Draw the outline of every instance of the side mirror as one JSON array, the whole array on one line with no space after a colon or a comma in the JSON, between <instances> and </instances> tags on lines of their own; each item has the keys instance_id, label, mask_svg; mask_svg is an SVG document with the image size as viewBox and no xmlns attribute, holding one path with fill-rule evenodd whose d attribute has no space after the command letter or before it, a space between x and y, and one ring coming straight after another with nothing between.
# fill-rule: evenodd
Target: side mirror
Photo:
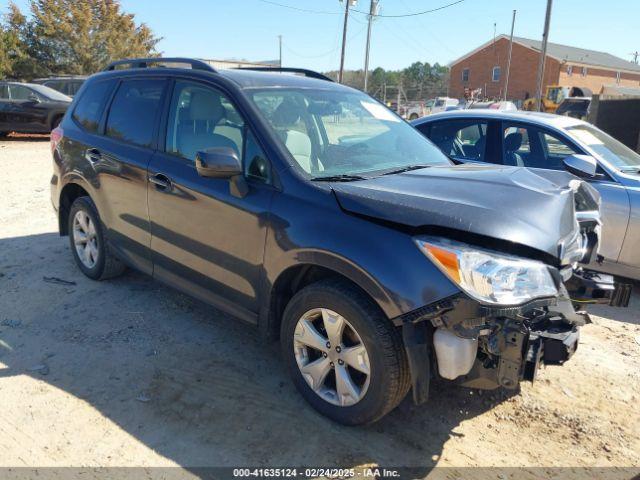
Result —
<instances>
[{"instance_id":1,"label":"side mirror","mask_svg":"<svg viewBox=\"0 0 640 480\"><path fill-rule=\"evenodd\" d=\"M248 193L249 189L248 185L243 175L243 171L241 162L234 148L227 147L215 147L202 151L198 151L196 155L195 163L198 174L203 177L229 179L230 183L230 191L232 195L241 198L245 197Z\"/></svg>"},{"instance_id":2,"label":"side mirror","mask_svg":"<svg viewBox=\"0 0 640 480\"><path fill-rule=\"evenodd\" d=\"M41 101L39 97L38 96L34 94L30 94L28 97L28 100L31 102L36 103L40 103Z\"/></svg>"},{"instance_id":3,"label":"side mirror","mask_svg":"<svg viewBox=\"0 0 640 480\"><path fill-rule=\"evenodd\" d=\"M592 178L596 176L597 166L597 162L592 156L588 155L574 154L563 159L563 162L567 171L579 177L588 178Z\"/></svg>"},{"instance_id":4,"label":"side mirror","mask_svg":"<svg viewBox=\"0 0 640 480\"><path fill-rule=\"evenodd\" d=\"M195 162L198 174L203 177L222 178L230 178L234 176L242 174L242 168L240 160L235 150L229 147L217 147L197 152Z\"/></svg>"}]
</instances>

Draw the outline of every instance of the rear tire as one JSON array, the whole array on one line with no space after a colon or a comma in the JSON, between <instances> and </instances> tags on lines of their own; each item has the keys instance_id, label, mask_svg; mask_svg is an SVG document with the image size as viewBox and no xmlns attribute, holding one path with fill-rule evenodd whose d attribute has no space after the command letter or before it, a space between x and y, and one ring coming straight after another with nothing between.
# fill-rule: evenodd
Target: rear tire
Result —
<instances>
[{"instance_id":1,"label":"rear tire","mask_svg":"<svg viewBox=\"0 0 640 480\"><path fill-rule=\"evenodd\" d=\"M85 196L76 199L71 206L68 219L68 228L71 251L77 265L86 276L95 280L102 280L114 277L123 273L126 267L112 252L105 237L102 223L94 203L89 197Z\"/></svg>"},{"instance_id":2,"label":"rear tire","mask_svg":"<svg viewBox=\"0 0 640 480\"><path fill-rule=\"evenodd\" d=\"M291 299L284 312L281 328L281 344L283 356L295 385L304 398L320 413L339 423L346 425L361 425L375 422L395 408L405 397L410 387L410 380L406 355L400 333L369 298L355 286L344 280L329 279L315 283L304 288ZM340 341L330 345L330 338L336 338L331 323L340 318L344 320ZM350 355L358 348L358 356ZM308 346L317 341L316 347Z\"/></svg>"}]
</instances>

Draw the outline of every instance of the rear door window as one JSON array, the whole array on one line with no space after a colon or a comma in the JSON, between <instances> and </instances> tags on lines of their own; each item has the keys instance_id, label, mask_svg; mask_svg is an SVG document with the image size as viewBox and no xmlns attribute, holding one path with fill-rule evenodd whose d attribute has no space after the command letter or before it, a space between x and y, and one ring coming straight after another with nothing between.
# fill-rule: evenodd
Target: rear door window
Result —
<instances>
[{"instance_id":1,"label":"rear door window","mask_svg":"<svg viewBox=\"0 0 640 480\"><path fill-rule=\"evenodd\" d=\"M466 161L477 161L482 162L486 161L486 140L488 124L486 120L471 119L473 120L466 120L443 121L431 124L430 139L447 155L454 158Z\"/></svg>"},{"instance_id":2,"label":"rear door window","mask_svg":"<svg viewBox=\"0 0 640 480\"><path fill-rule=\"evenodd\" d=\"M123 81L119 87L110 107L106 127L106 135L112 138L143 147L150 147L152 142L155 128L159 114L162 95L166 82L160 79L136 79Z\"/></svg>"},{"instance_id":3,"label":"rear door window","mask_svg":"<svg viewBox=\"0 0 640 480\"><path fill-rule=\"evenodd\" d=\"M72 115L73 119L85 130L91 133L97 133L102 115L109 97L116 83L115 79L101 82L92 83L85 91L75 108Z\"/></svg>"},{"instance_id":4,"label":"rear door window","mask_svg":"<svg viewBox=\"0 0 640 480\"><path fill-rule=\"evenodd\" d=\"M9 98L9 90L8 85L0 85L0 99L4 100L8 100Z\"/></svg>"}]
</instances>

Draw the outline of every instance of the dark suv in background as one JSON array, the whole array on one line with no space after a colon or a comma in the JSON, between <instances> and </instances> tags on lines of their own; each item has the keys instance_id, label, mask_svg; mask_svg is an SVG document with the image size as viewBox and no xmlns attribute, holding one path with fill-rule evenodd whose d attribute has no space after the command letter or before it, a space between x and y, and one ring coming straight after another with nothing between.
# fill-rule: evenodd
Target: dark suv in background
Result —
<instances>
[{"instance_id":1,"label":"dark suv in background","mask_svg":"<svg viewBox=\"0 0 640 480\"><path fill-rule=\"evenodd\" d=\"M77 93L87 77L85 76L63 76L34 79L33 83L44 85L68 96L73 97Z\"/></svg>"},{"instance_id":2,"label":"dark suv in background","mask_svg":"<svg viewBox=\"0 0 640 480\"><path fill-rule=\"evenodd\" d=\"M10 132L27 133L48 133L58 125L71 102L71 98L43 85L1 81L0 86L0 137L4 136Z\"/></svg>"},{"instance_id":3,"label":"dark suv in background","mask_svg":"<svg viewBox=\"0 0 640 480\"><path fill-rule=\"evenodd\" d=\"M595 256L599 240L598 196L594 189L564 172L534 172L517 167L455 166L435 146L385 106L359 91L333 82L317 73L298 69L215 70L200 61L184 59L137 59L117 62L85 82L59 128L52 133L53 169L51 198L58 215L61 235L69 235L72 253L80 270L91 279L107 279L131 266L258 327L266 338L279 338L285 362L299 391L318 411L343 424L372 423L394 408L412 387L415 402L426 401L431 380L440 378L479 388L515 388L522 379L534 380L539 364L562 364L574 353L585 314L576 310L571 301L625 304L629 291L615 286L610 277L587 274L578 266Z\"/></svg>"}]
</instances>

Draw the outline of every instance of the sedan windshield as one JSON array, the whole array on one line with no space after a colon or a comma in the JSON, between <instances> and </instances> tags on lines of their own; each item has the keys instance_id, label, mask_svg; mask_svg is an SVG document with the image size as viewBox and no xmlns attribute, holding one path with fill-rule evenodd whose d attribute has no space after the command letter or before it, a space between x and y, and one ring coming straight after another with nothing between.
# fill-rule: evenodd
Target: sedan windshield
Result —
<instances>
[{"instance_id":1,"label":"sedan windshield","mask_svg":"<svg viewBox=\"0 0 640 480\"><path fill-rule=\"evenodd\" d=\"M578 141L589 146L593 150L613 166L621 170L630 170L637 171L640 167L640 155L604 132L590 125L581 125L567 129L568 134Z\"/></svg>"},{"instance_id":2,"label":"sedan windshield","mask_svg":"<svg viewBox=\"0 0 640 480\"><path fill-rule=\"evenodd\" d=\"M30 88L34 90L38 93L47 98L54 101L71 102L72 98L57 91L49 87L43 85L35 84L31 84Z\"/></svg>"},{"instance_id":3,"label":"sedan windshield","mask_svg":"<svg viewBox=\"0 0 640 480\"><path fill-rule=\"evenodd\" d=\"M314 178L356 180L361 176L368 176L420 166L449 165L450 161L428 140L395 114L369 96L356 92L298 89L268 89L251 92L251 98L261 111L300 167Z\"/></svg>"}]
</instances>

